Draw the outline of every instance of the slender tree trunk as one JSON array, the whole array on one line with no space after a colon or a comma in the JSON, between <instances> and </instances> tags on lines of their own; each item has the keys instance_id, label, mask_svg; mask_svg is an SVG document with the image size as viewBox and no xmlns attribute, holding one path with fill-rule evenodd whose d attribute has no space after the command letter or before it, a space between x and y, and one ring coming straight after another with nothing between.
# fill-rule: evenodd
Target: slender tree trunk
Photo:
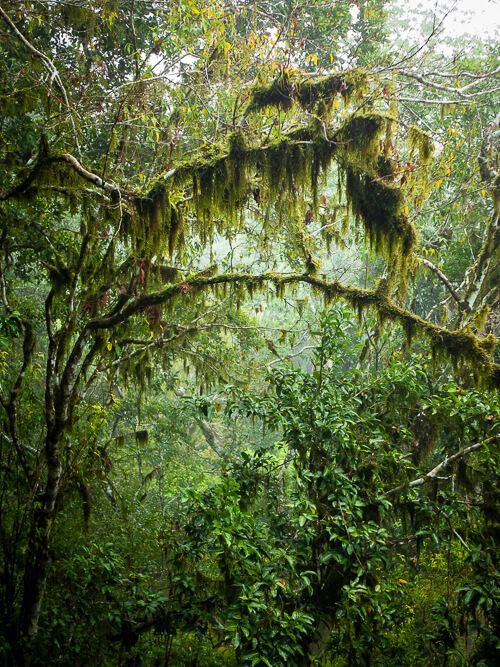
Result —
<instances>
[{"instance_id":1,"label":"slender tree trunk","mask_svg":"<svg viewBox=\"0 0 500 667\"><path fill-rule=\"evenodd\" d=\"M332 629L332 625L322 618L310 642L308 649L307 665L312 665L317 664L317 661L322 659L326 652L331 635Z\"/></svg>"},{"instance_id":2,"label":"slender tree trunk","mask_svg":"<svg viewBox=\"0 0 500 667\"><path fill-rule=\"evenodd\" d=\"M48 433L45 448L46 452L47 474L44 492L40 501L40 507L36 508L34 513L28 547L24 576L24 584L20 623L20 639L25 651L29 651L29 647L37 632L42 600L46 584L50 559L50 533L56 513L56 504L61 479L62 467L59 455L59 445L62 434Z\"/></svg>"}]
</instances>

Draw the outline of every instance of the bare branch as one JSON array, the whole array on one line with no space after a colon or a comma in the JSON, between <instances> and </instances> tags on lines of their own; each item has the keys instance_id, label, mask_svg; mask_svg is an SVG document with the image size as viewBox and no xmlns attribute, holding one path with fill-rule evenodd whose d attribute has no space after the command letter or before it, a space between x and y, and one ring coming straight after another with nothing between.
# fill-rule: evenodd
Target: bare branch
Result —
<instances>
[{"instance_id":1,"label":"bare branch","mask_svg":"<svg viewBox=\"0 0 500 667\"><path fill-rule=\"evenodd\" d=\"M492 440L491 438L481 443L476 443L459 451L452 455L448 456L440 463L427 473L416 479L406 484L403 484L387 491L385 495L392 495L406 489L415 488L420 486L438 477L440 472L451 464L458 460L479 449Z\"/></svg>"},{"instance_id":2,"label":"bare branch","mask_svg":"<svg viewBox=\"0 0 500 667\"><path fill-rule=\"evenodd\" d=\"M465 92L480 82L488 78L493 78L500 74L500 67L492 72L477 76L475 80L461 87L454 87L438 83L425 78L420 74L406 70L400 70L400 74L406 77L414 80L426 87L435 89L455 94L464 100L483 95L488 95L498 89L498 88L483 90L468 94Z\"/></svg>"},{"instance_id":3,"label":"bare branch","mask_svg":"<svg viewBox=\"0 0 500 667\"><path fill-rule=\"evenodd\" d=\"M446 287L449 292L458 305L460 309L466 310L470 312L470 307L467 302L462 300L450 281L447 277L439 268L426 258L418 257L419 261L433 272Z\"/></svg>"}]
</instances>

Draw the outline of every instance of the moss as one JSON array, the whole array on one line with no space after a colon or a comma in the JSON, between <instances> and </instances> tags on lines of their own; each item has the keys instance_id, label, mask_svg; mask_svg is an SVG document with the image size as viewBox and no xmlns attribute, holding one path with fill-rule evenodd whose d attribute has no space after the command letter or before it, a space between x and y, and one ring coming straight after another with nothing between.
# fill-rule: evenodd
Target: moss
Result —
<instances>
[{"instance_id":1,"label":"moss","mask_svg":"<svg viewBox=\"0 0 500 667\"><path fill-rule=\"evenodd\" d=\"M336 140L343 144L344 153L349 156L351 163L358 159L365 166L380 154L380 142L382 134L391 118L379 113L354 114L344 125L336 135Z\"/></svg>"},{"instance_id":2,"label":"moss","mask_svg":"<svg viewBox=\"0 0 500 667\"><path fill-rule=\"evenodd\" d=\"M486 326L491 309L490 305L484 304L473 317L471 322L474 327L477 331L482 331Z\"/></svg>"},{"instance_id":3,"label":"moss","mask_svg":"<svg viewBox=\"0 0 500 667\"><path fill-rule=\"evenodd\" d=\"M293 106L293 87L289 74L283 69L279 76L268 86L262 86L255 88L252 94L251 101L246 112L261 110L271 107L281 108L287 110Z\"/></svg>"},{"instance_id":4,"label":"moss","mask_svg":"<svg viewBox=\"0 0 500 667\"><path fill-rule=\"evenodd\" d=\"M324 103L325 110L329 108L331 104L337 96L347 90L347 86L342 75L337 74L308 80L304 80L298 83L296 90L296 98L302 108L313 111L317 109L320 102Z\"/></svg>"},{"instance_id":5,"label":"moss","mask_svg":"<svg viewBox=\"0 0 500 667\"><path fill-rule=\"evenodd\" d=\"M432 329L427 328L434 350L438 353L443 351L456 360L470 362L478 366L489 364L496 345L496 338L493 334L480 338L468 330L450 331L437 327Z\"/></svg>"},{"instance_id":6,"label":"moss","mask_svg":"<svg viewBox=\"0 0 500 667\"><path fill-rule=\"evenodd\" d=\"M362 221L371 246L379 253L391 260L391 276L398 278L403 289L410 264L409 260L416 244L417 232L406 212L405 198L401 188L394 184L394 163L382 150L384 143L382 138L395 121L391 116L372 112L353 115L335 136L341 144L341 165L344 171L347 200L354 216Z\"/></svg>"},{"instance_id":7,"label":"moss","mask_svg":"<svg viewBox=\"0 0 500 667\"><path fill-rule=\"evenodd\" d=\"M138 225L134 225L133 219L124 229L127 235L133 237L136 243L136 250L145 256L149 256L167 251L171 258L175 252L182 237L183 217L181 206L171 201L171 196L165 185L157 182L149 191L147 196L135 198L134 203L138 218Z\"/></svg>"},{"instance_id":8,"label":"moss","mask_svg":"<svg viewBox=\"0 0 500 667\"><path fill-rule=\"evenodd\" d=\"M377 172L381 178L387 181L394 181L395 177L397 174L397 163L392 159L382 154L377 156L376 169Z\"/></svg>"},{"instance_id":9,"label":"moss","mask_svg":"<svg viewBox=\"0 0 500 667\"><path fill-rule=\"evenodd\" d=\"M170 215L170 223L169 230L168 245L169 257L173 256L179 244L179 239L182 238L183 222L183 218L181 210L176 206L172 205Z\"/></svg>"},{"instance_id":10,"label":"moss","mask_svg":"<svg viewBox=\"0 0 500 667\"><path fill-rule=\"evenodd\" d=\"M355 69L345 72L340 72L321 77L301 78L293 78L284 69L280 74L271 84L254 89L246 113L263 110L270 107L279 108L288 111L296 101L303 109L314 112L322 116L326 115L331 109L333 101L340 96L347 104L361 99L366 92L368 84L368 76L366 71L361 69Z\"/></svg>"},{"instance_id":11,"label":"moss","mask_svg":"<svg viewBox=\"0 0 500 667\"><path fill-rule=\"evenodd\" d=\"M401 189L370 174L348 166L346 170L346 189L348 200L354 214L362 219L370 242L377 251L389 256L396 251L407 257L415 247L417 236L415 228L404 211L405 203Z\"/></svg>"},{"instance_id":12,"label":"moss","mask_svg":"<svg viewBox=\"0 0 500 667\"><path fill-rule=\"evenodd\" d=\"M382 323L387 321L399 323L405 331L408 344L416 337L426 336L430 341L435 359L452 360L456 369L470 368L476 383L500 387L500 367L494 364L492 360L497 341L494 335L479 337L469 329L452 331L429 322L396 304L390 297L390 281L381 281L377 289L365 289L343 284L337 281L327 281L307 272L300 274L279 274L271 272L265 274L255 275L242 273L220 274L212 275L215 269L212 267L203 275L198 274L179 283L166 287L162 291L148 295L148 305L163 304L168 308L174 299L181 298L186 294L191 295L204 289L213 289L217 295L229 288L239 302L247 295L253 296L256 291L265 289L265 285L270 281L274 286L278 297L283 298L286 288L304 283L323 296L327 304L338 299L346 300L359 314L370 308L375 308Z\"/></svg>"},{"instance_id":13,"label":"moss","mask_svg":"<svg viewBox=\"0 0 500 667\"><path fill-rule=\"evenodd\" d=\"M408 141L411 150L418 150L418 160L423 165L428 164L434 152L434 143L431 135L417 126L411 125L408 130Z\"/></svg>"},{"instance_id":14,"label":"moss","mask_svg":"<svg viewBox=\"0 0 500 667\"><path fill-rule=\"evenodd\" d=\"M135 431L135 437L138 444L143 444L147 443L149 434L147 430L137 430L139 431Z\"/></svg>"},{"instance_id":15,"label":"moss","mask_svg":"<svg viewBox=\"0 0 500 667\"><path fill-rule=\"evenodd\" d=\"M340 166L339 174L344 177L349 206L355 216L363 221L367 236L375 250L393 259L394 273L403 270L416 242L416 232L405 211L406 207L402 191L393 183L394 167L392 161L383 152L383 134L395 122L392 117L373 112L352 115L340 129L329 133L323 120L316 119L307 127L298 128L263 146L251 146L241 130L230 135L225 146L217 145L205 147L189 160L180 165L167 179L159 178L146 196L135 201L139 217L147 221L146 230L134 229L140 244L155 250L166 244L172 256L182 236L183 222L182 206L178 204L180 192L195 215L194 226L203 242L209 242L216 230L227 232L242 225L245 214L245 204L252 195L264 214L264 225L269 221L271 213L275 214L273 223L292 220L303 224L306 211L310 208L317 211L318 183L327 173L332 160L336 159ZM316 80L307 80L307 87L294 88L294 94L306 94L309 101L333 94L335 87L333 77Z\"/></svg>"},{"instance_id":16,"label":"moss","mask_svg":"<svg viewBox=\"0 0 500 667\"><path fill-rule=\"evenodd\" d=\"M412 172L407 184L411 193L414 202L419 205L424 201L428 193L429 187L429 166L434 150L434 143L431 135L413 124L408 131L408 140L410 151L410 160L415 161L418 168Z\"/></svg>"},{"instance_id":17,"label":"moss","mask_svg":"<svg viewBox=\"0 0 500 667\"><path fill-rule=\"evenodd\" d=\"M330 283L314 278L313 285L323 293L328 301L341 297L359 312L373 307L377 310L382 321L386 320L399 322L405 331L408 343L412 342L414 337L424 335L430 339L433 354L436 359L451 360L456 368L465 367L470 368L477 384L484 384L495 387L500 387L500 367L491 361L498 341L493 334L481 338L468 330L451 331L433 324L398 306L388 296L386 286L382 286L375 290L366 290L342 284L335 281Z\"/></svg>"}]
</instances>

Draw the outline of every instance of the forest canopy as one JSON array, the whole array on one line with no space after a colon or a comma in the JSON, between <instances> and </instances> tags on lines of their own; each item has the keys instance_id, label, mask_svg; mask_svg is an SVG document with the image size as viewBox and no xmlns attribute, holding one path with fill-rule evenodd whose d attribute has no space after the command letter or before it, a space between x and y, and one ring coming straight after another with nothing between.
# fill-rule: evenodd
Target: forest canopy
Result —
<instances>
[{"instance_id":1,"label":"forest canopy","mask_svg":"<svg viewBox=\"0 0 500 667\"><path fill-rule=\"evenodd\" d=\"M500 141L498 44L489 36L450 35L445 29L454 10L411 6L408 14L393 0L0 0L0 662L6 666L81 665L412 667L496 666L500 647L498 559L499 515L499 291Z\"/></svg>"}]
</instances>

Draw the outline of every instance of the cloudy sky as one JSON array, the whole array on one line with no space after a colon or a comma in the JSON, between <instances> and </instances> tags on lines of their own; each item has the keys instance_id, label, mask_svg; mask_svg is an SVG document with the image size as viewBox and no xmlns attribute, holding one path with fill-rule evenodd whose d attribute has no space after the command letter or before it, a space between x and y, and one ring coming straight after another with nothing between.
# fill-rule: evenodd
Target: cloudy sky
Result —
<instances>
[{"instance_id":1,"label":"cloudy sky","mask_svg":"<svg viewBox=\"0 0 500 667\"><path fill-rule=\"evenodd\" d=\"M397 9L398 14L412 15L434 11L438 17L442 17L450 9L452 10L443 23L444 35L449 36L474 35L479 37L483 36L494 37L500 35L500 0L405 0L393 0L393 4Z\"/></svg>"}]
</instances>

